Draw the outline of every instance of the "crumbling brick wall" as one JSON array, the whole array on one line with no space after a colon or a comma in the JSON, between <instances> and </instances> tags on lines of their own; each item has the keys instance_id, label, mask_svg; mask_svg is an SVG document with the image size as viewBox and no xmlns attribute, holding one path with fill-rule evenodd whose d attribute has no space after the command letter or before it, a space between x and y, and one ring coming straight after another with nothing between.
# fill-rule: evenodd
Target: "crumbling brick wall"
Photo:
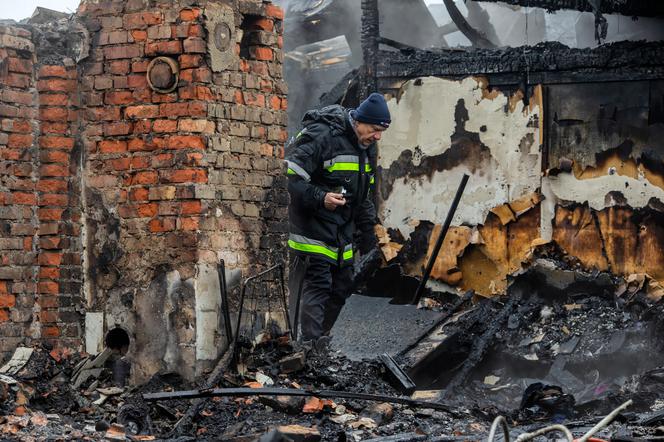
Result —
<instances>
[{"instance_id":1,"label":"crumbling brick wall","mask_svg":"<svg viewBox=\"0 0 664 442\"><path fill-rule=\"evenodd\" d=\"M245 275L284 258L286 192L281 163L286 132L286 86L281 76L283 11L269 2L246 0L237 2L170 0L84 0L73 19L1 29L2 90L2 181L0 185L1 250L0 281L2 332L4 354L20 342L49 338L56 346L84 347L93 354L102 349L106 332L119 326L130 338L129 354L137 381L161 369L175 369L189 376L216 358L224 343L216 263L222 258L230 269Z\"/></svg>"}]
</instances>

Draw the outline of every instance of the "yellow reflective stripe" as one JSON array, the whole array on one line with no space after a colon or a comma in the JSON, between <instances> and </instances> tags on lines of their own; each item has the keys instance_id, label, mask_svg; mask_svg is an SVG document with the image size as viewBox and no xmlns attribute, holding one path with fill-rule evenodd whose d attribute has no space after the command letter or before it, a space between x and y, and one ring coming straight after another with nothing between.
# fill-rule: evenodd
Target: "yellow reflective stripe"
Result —
<instances>
[{"instance_id":1,"label":"yellow reflective stripe","mask_svg":"<svg viewBox=\"0 0 664 442\"><path fill-rule=\"evenodd\" d=\"M370 179L370 184L374 184L375 182L375 178L372 176Z\"/></svg>"},{"instance_id":2,"label":"yellow reflective stripe","mask_svg":"<svg viewBox=\"0 0 664 442\"><path fill-rule=\"evenodd\" d=\"M297 175L297 173L292 169L288 168L287 173L287 175Z\"/></svg>"},{"instance_id":3,"label":"yellow reflective stripe","mask_svg":"<svg viewBox=\"0 0 664 442\"><path fill-rule=\"evenodd\" d=\"M343 260L348 260L353 258L353 251L351 247L350 249L344 252L343 255Z\"/></svg>"},{"instance_id":4,"label":"yellow reflective stripe","mask_svg":"<svg viewBox=\"0 0 664 442\"><path fill-rule=\"evenodd\" d=\"M373 170L369 164L365 164L365 171L367 172L371 172Z\"/></svg>"},{"instance_id":5,"label":"yellow reflective stripe","mask_svg":"<svg viewBox=\"0 0 664 442\"><path fill-rule=\"evenodd\" d=\"M326 256L336 261L338 258L338 254L335 252L323 246L317 245L308 244L300 243L289 239L288 244L292 249L304 252L321 254ZM345 251L344 258L345 259L346 252ZM351 257L352 255L352 249L351 251Z\"/></svg>"},{"instance_id":6,"label":"yellow reflective stripe","mask_svg":"<svg viewBox=\"0 0 664 442\"><path fill-rule=\"evenodd\" d=\"M339 162L327 167L328 172L341 171L354 171L359 172L359 164L357 163L351 163Z\"/></svg>"}]
</instances>

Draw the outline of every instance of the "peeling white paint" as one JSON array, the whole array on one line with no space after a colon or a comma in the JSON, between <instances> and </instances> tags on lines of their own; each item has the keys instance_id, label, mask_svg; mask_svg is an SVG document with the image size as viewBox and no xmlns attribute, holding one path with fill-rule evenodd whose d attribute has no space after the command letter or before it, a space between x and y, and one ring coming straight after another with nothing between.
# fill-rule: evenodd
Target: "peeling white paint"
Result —
<instances>
[{"instance_id":1,"label":"peeling white paint","mask_svg":"<svg viewBox=\"0 0 664 442\"><path fill-rule=\"evenodd\" d=\"M472 77L457 81L429 77L409 81L403 87L398 102L395 97L388 102L393 123L380 142L378 156L378 165L387 170L407 148L415 153L413 161L416 166L426 156L441 155L451 147L451 138L455 131L455 109L461 98L469 115L464 127L467 131L479 134L480 140L490 151L491 159L490 164L462 164L452 169L433 173L430 179L426 177L399 179L394 182L391 193L379 205L380 218L385 226L399 229L406 236L414 229L408 223L412 220L428 220L438 224L444 220L463 173L471 175L460 205L452 223L456 225L466 224L473 225L482 224L492 208L532 192L539 188L541 179L540 168L541 162L539 125L535 123L540 111L537 106L525 106L519 101L514 112L509 112L509 97L498 92L493 98L484 98L482 81Z\"/></svg>"},{"instance_id":2,"label":"peeling white paint","mask_svg":"<svg viewBox=\"0 0 664 442\"><path fill-rule=\"evenodd\" d=\"M631 177L619 175L606 175L594 178L579 180L572 174L566 173L546 178L551 191L558 199L580 203L588 202L589 206L597 211L606 208L606 195L612 191L620 191L626 199L627 204L633 208L641 208L647 206L650 199L654 197L664 202L664 190L652 184L644 176L637 179Z\"/></svg>"}]
</instances>

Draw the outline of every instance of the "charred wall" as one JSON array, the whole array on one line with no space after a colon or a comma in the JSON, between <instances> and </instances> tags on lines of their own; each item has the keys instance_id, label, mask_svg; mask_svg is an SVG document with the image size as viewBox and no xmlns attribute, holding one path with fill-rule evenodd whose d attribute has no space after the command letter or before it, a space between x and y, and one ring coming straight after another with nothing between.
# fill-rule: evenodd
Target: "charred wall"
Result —
<instances>
[{"instance_id":1,"label":"charred wall","mask_svg":"<svg viewBox=\"0 0 664 442\"><path fill-rule=\"evenodd\" d=\"M622 43L585 51L573 50L554 44L532 47L511 59L512 50L476 50L465 52L420 52L382 53L386 58L378 57L377 82L388 95L394 123L379 145L378 205L383 226L394 231L381 242L387 260L401 262L409 274L420 274L440 226L426 233L428 249L414 254L412 245L422 234L420 224L441 224L463 173L472 176L431 276L441 284L486 295L505 293L508 277L521 269L538 250L554 245L561 259L587 269L607 270L625 277L637 273L661 281L664 238L657 224L661 217L662 187L662 66L656 57L662 50L662 43L638 45ZM632 59L631 47L642 54ZM420 77L417 72L437 75Z\"/></svg>"}]
</instances>

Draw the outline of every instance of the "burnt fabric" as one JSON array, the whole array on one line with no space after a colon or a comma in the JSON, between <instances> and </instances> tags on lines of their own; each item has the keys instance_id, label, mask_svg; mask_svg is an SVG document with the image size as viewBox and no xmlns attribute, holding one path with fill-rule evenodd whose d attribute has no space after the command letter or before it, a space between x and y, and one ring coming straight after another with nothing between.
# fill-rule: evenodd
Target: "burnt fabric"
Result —
<instances>
[{"instance_id":1,"label":"burnt fabric","mask_svg":"<svg viewBox=\"0 0 664 442\"><path fill-rule=\"evenodd\" d=\"M321 336L329 335L347 299L351 295L353 276L353 267L340 267L331 263L327 260L312 256L304 258L300 256L295 256L291 265L289 289L293 299L299 292L301 296L299 313L302 341L315 340ZM291 316L295 312L294 300L291 298Z\"/></svg>"}]
</instances>

